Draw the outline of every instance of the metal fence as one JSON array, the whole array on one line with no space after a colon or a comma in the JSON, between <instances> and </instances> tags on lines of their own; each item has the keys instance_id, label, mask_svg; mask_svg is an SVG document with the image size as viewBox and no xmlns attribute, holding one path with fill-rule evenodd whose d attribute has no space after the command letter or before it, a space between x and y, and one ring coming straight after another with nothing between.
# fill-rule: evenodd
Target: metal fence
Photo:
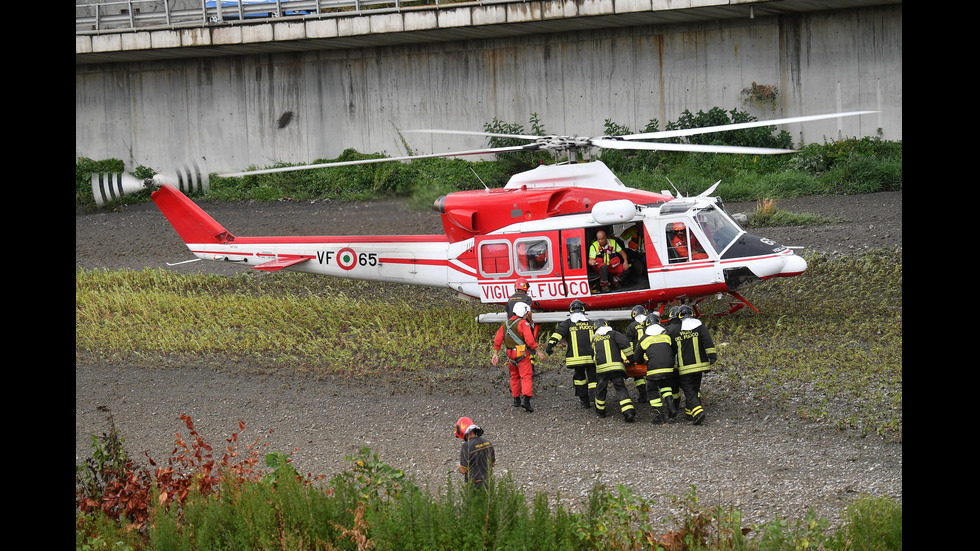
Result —
<instances>
[{"instance_id":1,"label":"metal fence","mask_svg":"<svg viewBox=\"0 0 980 551\"><path fill-rule=\"evenodd\" d=\"M107 1L93 0L76 4L76 34L97 34L104 31L118 32L158 28L205 26L248 23L276 18L297 19L316 18L366 10L393 9L400 10L406 3L414 6L425 5L438 5L440 0L413 1L393 0L161 0L123 0Z\"/></svg>"}]
</instances>

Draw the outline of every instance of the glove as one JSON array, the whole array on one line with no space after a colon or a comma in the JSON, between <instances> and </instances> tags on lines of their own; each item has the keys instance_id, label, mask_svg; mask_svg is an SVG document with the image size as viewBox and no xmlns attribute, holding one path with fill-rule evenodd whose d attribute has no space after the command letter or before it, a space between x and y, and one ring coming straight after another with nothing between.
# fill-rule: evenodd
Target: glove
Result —
<instances>
[{"instance_id":1,"label":"glove","mask_svg":"<svg viewBox=\"0 0 980 551\"><path fill-rule=\"evenodd\" d=\"M552 355L553 353L553 347L550 343L546 348L545 351L548 356Z\"/></svg>"}]
</instances>

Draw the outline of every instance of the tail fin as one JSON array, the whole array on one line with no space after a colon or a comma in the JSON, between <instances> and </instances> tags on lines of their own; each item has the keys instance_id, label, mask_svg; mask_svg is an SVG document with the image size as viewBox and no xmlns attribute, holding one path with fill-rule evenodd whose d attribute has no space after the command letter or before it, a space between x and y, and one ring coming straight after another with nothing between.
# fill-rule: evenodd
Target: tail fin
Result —
<instances>
[{"instance_id":1,"label":"tail fin","mask_svg":"<svg viewBox=\"0 0 980 551\"><path fill-rule=\"evenodd\" d=\"M227 243L235 240L235 236L230 233L204 211L173 186L169 185L163 185L151 195L153 200L174 228L185 243Z\"/></svg>"}]
</instances>

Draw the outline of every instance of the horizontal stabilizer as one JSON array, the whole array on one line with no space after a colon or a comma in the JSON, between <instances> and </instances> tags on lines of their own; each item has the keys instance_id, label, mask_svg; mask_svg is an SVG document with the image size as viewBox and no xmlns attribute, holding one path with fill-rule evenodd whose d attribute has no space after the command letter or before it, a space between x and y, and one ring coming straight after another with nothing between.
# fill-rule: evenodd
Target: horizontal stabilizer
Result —
<instances>
[{"instance_id":1,"label":"horizontal stabilizer","mask_svg":"<svg viewBox=\"0 0 980 551\"><path fill-rule=\"evenodd\" d=\"M266 271L277 271L309 260L315 257L311 256L290 255L280 256L274 260L254 266L254 269Z\"/></svg>"}]
</instances>

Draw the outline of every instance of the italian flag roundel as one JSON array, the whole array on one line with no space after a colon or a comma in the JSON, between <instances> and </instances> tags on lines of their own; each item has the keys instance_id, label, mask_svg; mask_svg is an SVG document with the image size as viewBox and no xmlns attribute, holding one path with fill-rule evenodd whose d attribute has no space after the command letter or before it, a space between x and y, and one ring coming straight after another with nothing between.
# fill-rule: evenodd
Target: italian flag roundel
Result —
<instances>
[{"instance_id":1,"label":"italian flag roundel","mask_svg":"<svg viewBox=\"0 0 980 551\"><path fill-rule=\"evenodd\" d=\"M350 248L344 248L338 252L337 261L340 267L345 270L350 270L356 266L357 260L357 254Z\"/></svg>"}]
</instances>

